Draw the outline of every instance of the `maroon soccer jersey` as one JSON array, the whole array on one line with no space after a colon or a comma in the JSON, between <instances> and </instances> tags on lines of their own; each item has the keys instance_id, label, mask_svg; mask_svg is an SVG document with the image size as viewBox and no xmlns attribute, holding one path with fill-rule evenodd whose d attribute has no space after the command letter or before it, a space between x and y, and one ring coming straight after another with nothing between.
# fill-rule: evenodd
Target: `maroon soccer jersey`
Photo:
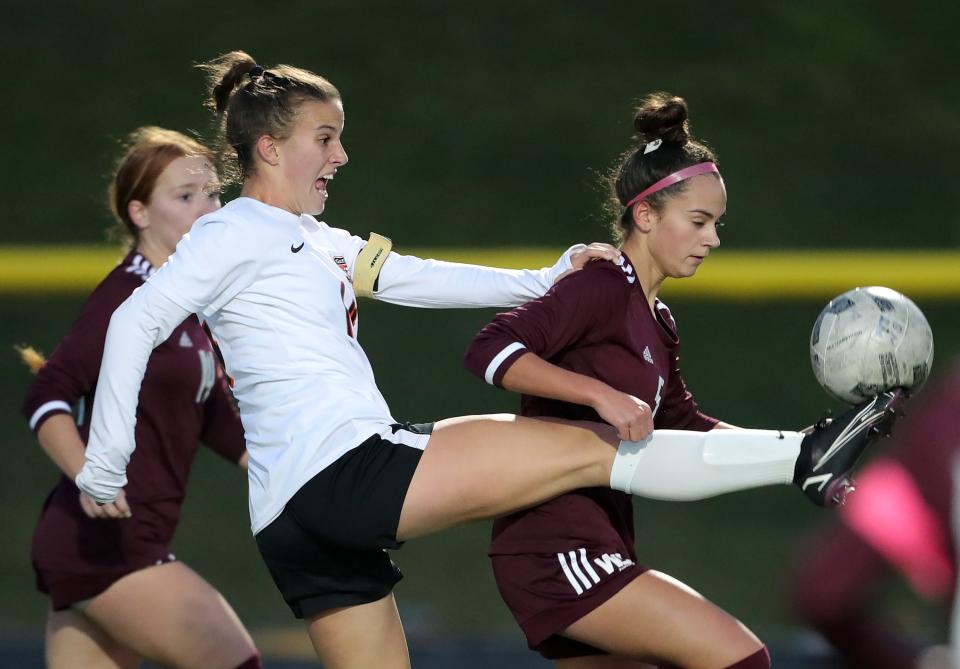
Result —
<instances>
[{"instance_id":1,"label":"maroon soccer jersey","mask_svg":"<svg viewBox=\"0 0 960 669\"><path fill-rule=\"evenodd\" d=\"M137 446L127 469L128 481L125 491L134 517L126 520L92 520L83 514L74 482L63 475L47 499L34 536L33 561L42 582L42 571L75 574L129 571L165 558L176 526L192 461L201 442L232 462L237 462L245 451L243 429L207 335L194 315L182 323L151 355L140 392L135 435ZM132 251L98 286L85 303L77 320L37 375L28 391L22 410L35 431L52 415L74 413L82 439L86 441L108 323L113 312L154 270L140 254Z\"/></svg>"},{"instance_id":2,"label":"maroon soccer jersey","mask_svg":"<svg viewBox=\"0 0 960 669\"><path fill-rule=\"evenodd\" d=\"M562 368L598 379L617 389L646 401L655 411L655 428L710 430L718 421L700 413L680 374L677 329L668 308L658 300L652 310L629 260L624 254L622 263L594 262L558 282L546 295L510 312L500 314L474 338L465 358L468 369L497 386L510 366L528 351ZM630 495L606 488L592 488L573 491L530 509L494 520L490 553L497 586L532 647L549 659L601 654L600 650L558 635L565 628L607 600L646 569L638 560L634 546L633 513ZM547 416L601 422L600 416L590 407L523 394L521 404L523 416Z\"/></svg>"},{"instance_id":3,"label":"maroon soccer jersey","mask_svg":"<svg viewBox=\"0 0 960 669\"><path fill-rule=\"evenodd\" d=\"M476 336L466 355L467 368L497 386L510 366L526 352L531 352L562 368L599 379L614 388L642 399L655 409L655 428L710 430L717 421L700 413L679 372L679 339L670 310L659 300L652 311L627 255L620 265L598 261L562 279L546 294L510 312L500 314ZM532 511L521 512L495 521L491 554L559 551L576 542L585 524L571 516L562 497ZM547 416L603 422L591 407L523 394L521 404L523 416ZM605 507L618 531L632 544L633 531L632 508L629 495L603 488L577 492L592 498Z\"/></svg>"}]
</instances>

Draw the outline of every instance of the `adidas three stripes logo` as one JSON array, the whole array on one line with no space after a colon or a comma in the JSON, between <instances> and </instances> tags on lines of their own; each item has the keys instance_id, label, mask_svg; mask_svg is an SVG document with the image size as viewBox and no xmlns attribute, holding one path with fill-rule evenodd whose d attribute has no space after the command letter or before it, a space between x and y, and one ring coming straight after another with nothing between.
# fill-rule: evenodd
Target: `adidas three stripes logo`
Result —
<instances>
[{"instance_id":1,"label":"adidas three stripes logo","mask_svg":"<svg viewBox=\"0 0 960 669\"><path fill-rule=\"evenodd\" d=\"M580 595L601 581L601 577L593 565L595 565L608 576L615 571L621 571L635 563L628 558L624 560L620 553L606 553L591 562L587 557L585 547L565 553L556 553L562 571L576 594Z\"/></svg>"}]
</instances>

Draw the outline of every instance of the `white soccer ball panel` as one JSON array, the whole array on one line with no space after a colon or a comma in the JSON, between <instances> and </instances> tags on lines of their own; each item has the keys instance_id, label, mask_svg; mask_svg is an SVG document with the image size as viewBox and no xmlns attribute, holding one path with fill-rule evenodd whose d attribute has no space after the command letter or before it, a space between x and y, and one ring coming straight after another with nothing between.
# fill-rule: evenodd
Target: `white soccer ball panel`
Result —
<instances>
[{"instance_id":1,"label":"white soccer ball panel","mask_svg":"<svg viewBox=\"0 0 960 669\"><path fill-rule=\"evenodd\" d=\"M841 400L854 404L883 391L898 387L916 389L926 380L933 358L933 338L929 325L919 308L902 294L885 287L869 287L851 290L831 300L818 317L811 335L810 350L812 366L818 382L832 395Z\"/></svg>"}]
</instances>

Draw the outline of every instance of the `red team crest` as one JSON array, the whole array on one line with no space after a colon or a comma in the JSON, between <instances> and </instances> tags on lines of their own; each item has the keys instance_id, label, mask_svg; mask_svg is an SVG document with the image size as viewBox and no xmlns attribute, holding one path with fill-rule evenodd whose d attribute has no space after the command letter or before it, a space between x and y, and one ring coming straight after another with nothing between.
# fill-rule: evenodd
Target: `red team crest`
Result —
<instances>
[{"instance_id":1,"label":"red team crest","mask_svg":"<svg viewBox=\"0 0 960 669\"><path fill-rule=\"evenodd\" d=\"M344 257L342 256L335 256L333 259L340 269L347 273L348 267Z\"/></svg>"}]
</instances>

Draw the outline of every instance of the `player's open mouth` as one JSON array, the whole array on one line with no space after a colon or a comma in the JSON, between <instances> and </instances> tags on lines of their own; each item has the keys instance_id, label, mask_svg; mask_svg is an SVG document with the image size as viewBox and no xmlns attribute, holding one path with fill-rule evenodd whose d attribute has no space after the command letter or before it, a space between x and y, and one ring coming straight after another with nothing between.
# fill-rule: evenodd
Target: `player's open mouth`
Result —
<instances>
[{"instance_id":1,"label":"player's open mouth","mask_svg":"<svg viewBox=\"0 0 960 669\"><path fill-rule=\"evenodd\" d=\"M315 184L315 189L325 193L327 188L327 183L334 178L334 174L327 175L322 175L316 179Z\"/></svg>"}]
</instances>

